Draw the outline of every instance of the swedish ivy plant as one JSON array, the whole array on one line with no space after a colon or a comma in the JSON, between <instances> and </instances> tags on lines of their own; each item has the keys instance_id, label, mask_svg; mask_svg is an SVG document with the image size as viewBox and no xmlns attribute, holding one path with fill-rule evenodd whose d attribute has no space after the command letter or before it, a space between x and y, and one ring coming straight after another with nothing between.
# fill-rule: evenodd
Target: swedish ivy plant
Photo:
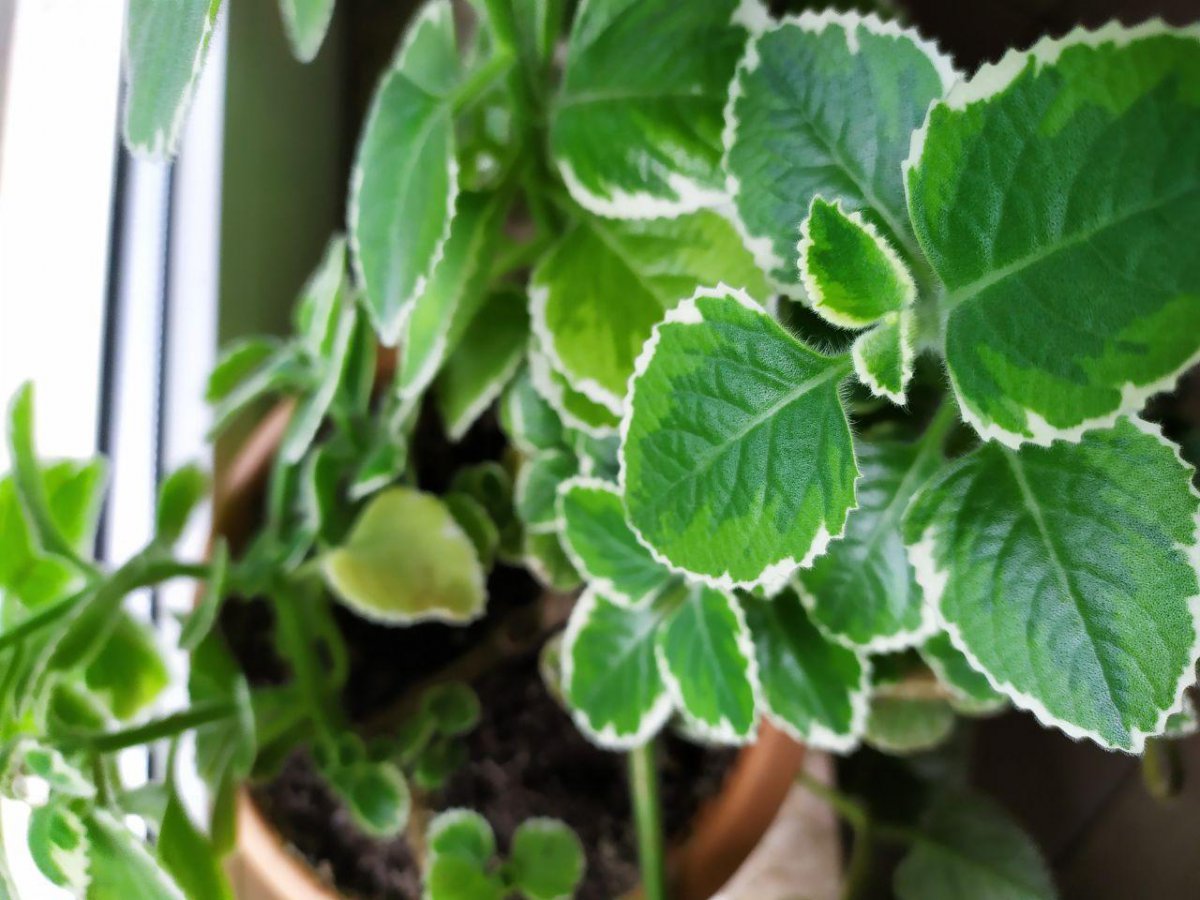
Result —
<instances>
[{"instance_id":1,"label":"swedish ivy plant","mask_svg":"<svg viewBox=\"0 0 1200 900\"><path fill-rule=\"evenodd\" d=\"M365 831L391 836L466 757L462 736L480 717L469 687L447 680L401 700L386 734L363 734L340 703L348 665L331 604L384 624L468 623L485 615L492 567L523 565L551 591L578 593L560 642L545 656L548 680L585 736L628 754L646 896L666 896L652 740L668 724L698 741L747 744L767 722L816 748L910 754L945 742L958 720L1015 705L1070 736L1152 759L1161 741L1196 727L1185 698L1200 652L1200 499L1193 469L1142 410L1200 355L1200 30L1154 23L1073 31L966 74L911 28L870 15L812 11L774 20L757 0L584 0L567 22L559 0L481 0L467 28L444 0L419 8L377 87L355 154L343 237L336 237L301 295L292 338L247 340L227 350L208 384L217 432L267 396L293 401L258 530L236 555L219 543L208 562L178 562L169 549L205 485L190 468L163 485L157 536L140 555L109 572L86 557L104 475L100 462L41 464L33 453L28 390L12 406L13 473L0 484L5 673L0 692L6 794L39 801L29 838L40 868L55 881L99 898L126 881L204 899L226 890L212 852L230 846L234 786L305 745ZM920 821L899 827L852 799L814 784L858 831L913 844L894 881L898 897L1054 896L1037 848L992 804L957 790L940 790ZM428 897L569 896L582 877L582 849L564 825L536 818L519 828L501 859L490 826L469 810L437 814L425 834ZM137 152L172 152L220 0L130 6L126 139ZM191 708L132 724L166 678L147 634L120 610L130 590L182 575L206 584L181 640L192 653ZM191 730L215 800L209 836L191 824L171 786L124 792L110 763L113 750ZM267 598L287 682L250 688L213 626L227 596ZM419 422L435 415L445 440L461 442L493 408L509 448L428 488ZM281 0L282 19L298 59L315 56L333 11L333 0ZM146 816L158 841L147 850L120 824L122 812Z\"/></svg>"}]
</instances>

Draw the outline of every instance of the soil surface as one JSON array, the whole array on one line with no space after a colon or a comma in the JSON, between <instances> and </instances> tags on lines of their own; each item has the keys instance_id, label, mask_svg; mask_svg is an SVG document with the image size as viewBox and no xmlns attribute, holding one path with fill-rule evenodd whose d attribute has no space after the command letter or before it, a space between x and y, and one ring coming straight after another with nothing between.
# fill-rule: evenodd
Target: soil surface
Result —
<instances>
[{"instance_id":1,"label":"soil surface","mask_svg":"<svg viewBox=\"0 0 1200 900\"><path fill-rule=\"evenodd\" d=\"M481 678L475 685L484 710L480 726L467 737L471 762L456 773L444 789L428 800L433 810L461 806L477 810L494 826L502 853L517 826L530 816L552 816L564 820L576 831L587 851L587 876L577 896L583 900L612 900L636 885L638 869L623 755L600 750L586 741L543 684L533 655L511 662ZM255 788L252 794L269 819L322 876L348 894L366 900L415 900L420 897L420 880L405 838L378 841L361 834L304 752L296 752L275 779ZM660 773L666 832L677 839L684 835L701 802L717 792L736 751L700 747L672 737L661 742ZM399 646L419 637L420 628L391 633L394 651L381 659L404 659L408 654Z\"/></svg>"}]
</instances>

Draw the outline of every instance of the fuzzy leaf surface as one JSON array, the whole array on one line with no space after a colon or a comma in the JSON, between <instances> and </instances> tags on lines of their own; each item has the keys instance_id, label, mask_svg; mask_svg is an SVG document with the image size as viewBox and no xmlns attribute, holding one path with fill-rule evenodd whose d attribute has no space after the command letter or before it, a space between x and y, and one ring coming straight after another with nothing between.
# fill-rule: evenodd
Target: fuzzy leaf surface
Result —
<instances>
[{"instance_id":1,"label":"fuzzy leaf surface","mask_svg":"<svg viewBox=\"0 0 1200 900\"><path fill-rule=\"evenodd\" d=\"M737 15L745 7L766 18L755 5L731 0L681 4L672 0L593 0L581 6L573 24L567 48L567 66L551 129L551 149L576 201L598 214L626 218L673 215L714 203L723 196L724 180L720 169L722 114L729 82L748 35L749 15Z\"/></svg>"},{"instance_id":2,"label":"fuzzy leaf surface","mask_svg":"<svg viewBox=\"0 0 1200 900\"><path fill-rule=\"evenodd\" d=\"M843 537L831 542L827 553L796 575L805 604L814 623L830 636L845 643L878 652L915 643L927 626L922 594L906 554L901 522L906 507L921 486L936 472L943 458L936 448L903 443L859 441L856 454L862 475L857 485L858 507L850 512Z\"/></svg>"},{"instance_id":3,"label":"fuzzy leaf surface","mask_svg":"<svg viewBox=\"0 0 1200 900\"><path fill-rule=\"evenodd\" d=\"M825 749L843 751L855 746L864 726L868 669L865 656L829 640L814 627L795 592L787 590L771 600L744 597L742 604L753 640L765 709L771 719L795 737Z\"/></svg>"},{"instance_id":4,"label":"fuzzy leaf surface","mask_svg":"<svg viewBox=\"0 0 1200 900\"><path fill-rule=\"evenodd\" d=\"M928 257L945 286L945 357L961 407L982 435L1015 446L1024 441L1046 444L1057 435L1076 439L1082 429L1110 424L1118 413L1135 411L1151 392L1170 383L1200 353L1200 262L1191 239L1200 225L1200 30L1171 31L1157 21L1130 31L1113 25L1096 32L1077 31L986 68L931 109L923 141L916 146L907 177L912 221Z\"/></svg>"},{"instance_id":5,"label":"fuzzy leaf surface","mask_svg":"<svg viewBox=\"0 0 1200 900\"><path fill-rule=\"evenodd\" d=\"M826 356L803 345L742 293L723 288L701 291L668 314L641 356L623 429L622 477L630 523L668 564L723 587L779 583L810 556L821 553L830 535L840 533L848 510L854 506L857 471L848 423L837 391L850 366L848 358Z\"/></svg>"},{"instance_id":6,"label":"fuzzy leaf surface","mask_svg":"<svg viewBox=\"0 0 1200 900\"><path fill-rule=\"evenodd\" d=\"M1027 446L1016 452L992 442L961 458L922 490L905 516L905 535L919 580L957 643L998 688L1018 705L1034 711L1043 722L1111 748L1139 752L1147 736L1159 732L1193 672L1197 643L1197 521L1200 499L1191 487L1192 470L1150 425L1122 419L1113 429L1091 432L1078 445L1059 441L1046 448Z\"/></svg>"},{"instance_id":7,"label":"fuzzy leaf surface","mask_svg":"<svg viewBox=\"0 0 1200 900\"><path fill-rule=\"evenodd\" d=\"M665 312L703 286L724 283L744 290L761 303L771 295L766 283L732 224L714 212L704 211L673 218L623 221L584 216L544 257L532 275L533 314L543 348L574 388L616 412L621 411L628 381L641 348Z\"/></svg>"},{"instance_id":8,"label":"fuzzy leaf surface","mask_svg":"<svg viewBox=\"0 0 1200 900\"><path fill-rule=\"evenodd\" d=\"M949 64L911 32L852 14L806 12L783 21L754 40L735 77L725 133L726 169L736 181L735 204L764 268L784 287L802 288L796 261L797 230L815 196L841 201L845 211L861 211L884 238L908 255L916 254L910 230L899 163L907 153L912 132L920 125L930 102L943 94L952 76Z\"/></svg>"}]
</instances>

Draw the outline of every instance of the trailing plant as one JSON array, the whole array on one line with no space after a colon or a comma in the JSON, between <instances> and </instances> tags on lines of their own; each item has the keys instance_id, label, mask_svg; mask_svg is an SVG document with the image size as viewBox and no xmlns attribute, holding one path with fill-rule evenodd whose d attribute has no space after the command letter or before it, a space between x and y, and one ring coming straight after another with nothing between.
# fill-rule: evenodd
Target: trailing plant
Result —
<instances>
[{"instance_id":1,"label":"trailing plant","mask_svg":"<svg viewBox=\"0 0 1200 900\"><path fill-rule=\"evenodd\" d=\"M668 724L699 741L745 744L768 722L811 745L845 754L864 744L900 756L942 745L966 718L1016 705L1070 736L1146 757L1153 785L1169 788L1169 740L1196 725L1185 699L1200 652L1200 494L1178 448L1139 413L1200 356L1200 271L1189 239L1200 223L1200 29L1151 24L1072 32L965 75L915 31L872 15L812 11L774 20L756 0L585 0L568 23L556 0L485 0L474 28L458 29L447 0L420 8L376 90L352 168L345 239L336 238L302 294L291 340L249 340L226 352L208 384L218 431L266 396L293 399L259 528L236 556L219 544L208 563L176 562L168 552L203 484L190 468L164 484L158 536L145 552L109 574L82 555L99 497L99 463L38 466L32 449L28 391L12 406L13 475L0 485L4 548L6 794L50 785L30 833L35 859L52 879L99 895L125 877L203 898L222 875L198 841L229 847L234 786L305 744L366 831L392 835L405 826L414 792L434 788L463 757L458 738L479 713L462 685L504 654L487 638L451 673L398 700L383 731L363 738L339 701L348 669L331 603L383 624L468 623L484 615L491 567L522 564L553 592L580 591L547 674L581 730L602 747L627 751L647 897L666 896L653 738ZM1054 895L1038 851L998 810L957 790L937 789L920 819L899 826L850 796L828 794L859 835L849 877L853 890L877 836L913 844L895 879L899 896ZM557 825L526 823L501 864L487 823L462 810L435 818L427 833L429 896L568 894L581 877L579 845ZM138 151L171 152L219 2L131 3L126 139ZM119 611L129 590L179 575L205 581L205 596L182 630L192 657L192 709L126 727L163 679L142 630ZM200 767L215 792L210 838L190 824L170 787L125 795L107 763L113 749L196 729ZM250 689L212 626L226 596L267 598L288 682ZM509 446L500 457L439 477L422 470L430 441L462 441L494 404ZM332 1L281 3L296 55L312 58L332 12ZM498 626L537 645L562 623L548 600ZM121 811L151 818L161 872L118 821Z\"/></svg>"}]
</instances>

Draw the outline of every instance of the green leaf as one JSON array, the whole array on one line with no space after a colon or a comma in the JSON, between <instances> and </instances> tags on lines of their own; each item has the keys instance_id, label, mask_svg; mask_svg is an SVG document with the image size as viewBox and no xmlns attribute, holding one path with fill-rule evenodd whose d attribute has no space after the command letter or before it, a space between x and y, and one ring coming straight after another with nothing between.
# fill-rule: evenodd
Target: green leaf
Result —
<instances>
[{"instance_id":1,"label":"green leaf","mask_svg":"<svg viewBox=\"0 0 1200 900\"><path fill-rule=\"evenodd\" d=\"M942 465L942 457L935 444L861 441L857 445L857 457L862 476L857 485L858 507L849 514L844 534L809 569L798 572L795 580L813 623L834 640L875 654L917 644L935 628L931 610L924 606L921 590L907 559L900 521L911 499Z\"/></svg>"},{"instance_id":2,"label":"green leaf","mask_svg":"<svg viewBox=\"0 0 1200 900\"><path fill-rule=\"evenodd\" d=\"M29 819L27 839L31 855L40 872L54 884L68 889L78 896L86 892L89 880L88 867L89 851L86 826L79 816L68 804L52 800L48 804L33 809Z\"/></svg>"},{"instance_id":3,"label":"green leaf","mask_svg":"<svg viewBox=\"0 0 1200 900\"><path fill-rule=\"evenodd\" d=\"M429 0L413 20L393 64L379 84L367 118L352 173L349 212L351 250L358 281L366 293L366 306L383 344L396 345L416 297L423 292L448 237L457 191L451 98L459 73L452 12L448 0Z\"/></svg>"},{"instance_id":4,"label":"green leaf","mask_svg":"<svg viewBox=\"0 0 1200 900\"><path fill-rule=\"evenodd\" d=\"M689 588L684 601L671 612L657 634L656 659L669 693L688 721L689 726L710 741L728 744L746 743L753 738L757 726L756 697L759 687L755 650L742 609L729 594L702 586Z\"/></svg>"},{"instance_id":5,"label":"green leaf","mask_svg":"<svg viewBox=\"0 0 1200 900\"><path fill-rule=\"evenodd\" d=\"M509 864L511 883L530 900L555 900L572 897L584 874L585 860L583 845L571 828L559 820L539 817L526 820L517 828L513 836Z\"/></svg>"},{"instance_id":6,"label":"green leaf","mask_svg":"<svg viewBox=\"0 0 1200 900\"><path fill-rule=\"evenodd\" d=\"M856 377L877 397L885 398L898 405L906 404L906 390L913 373L915 353L915 325L913 313L906 311L887 315L878 325L858 337L853 344L852 353Z\"/></svg>"},{"instance_id":7,"label":"green leaf","mask_svg":"<svg viewBox=\"0 0 1200 900\"><path fill-rule=\"evenodd\" d=\"M231 382L236 374L236 383L230 383L225 391L215 398L213 421L208 433L210 439L225 430L240 414L265 397L284 392L297 392L310 390L315 380L312 363L299 353L294 345L283 345L268 357L256 369L235 373L227 373ZM213 387L213 378L226 378L220 364L210 377L210 392Z\"/></svg>"},{"instance_id":8,"label":"green leaf","mask_svg":"<svg viewBox=\"0 0 1200 900\"><path fill-rule=\"evenodd\" d=\"M829 641L813 625L795 593L789 590L770 600L746 597L741 604L753 639L765 712L774 723L796 738L823 749L844 752L855 747L865 726L870 669L866 655Z\"/></svg>"},{"instance_id":9,"label":"green leaf","mask_svg":"<svg viewBox=\"0 0 1200 900\"><path fill-rule=\"evenodd\" d=\"M738 214L759 263L781 286L803 288L796 264L796 235L814 197L840 201L847 212L861 211L882 237L912 260L920 255L910 232L899 163L908 149L911 133L920 125L930 102L943 94L955 76L947 60L914 33L871 16L826 11L787 18L752 41L731 86L724 136L725 162Z\"/></svg>"},{"instance_id":10,"label":"green leaf","mask_svg":"<svg viewBox=\"0 0 1200 900\"><path fill-rule=\"evenodd\" d=\"M514 499L517 514L526 527L527 531L544 533L558 530L557 513L557 494L560 487L566 480L577 474L578 464L574 455L564 450L549 450L540 453L524 462L516 480Z\"/></svg>"},{"instance_id":11,"label":"green leaf","mask_svg":"<svg viewBox=\"0 0 1200 900\"><path fill-rule=\"evenodd\" d=\"M173 545L182 534L190 517L195 509L207 496L210 485L208 474L198 466L193 464L181 467L168 475L159 488L156 515L155 538L167 545Z\"/></svg>"},{"instance_id":12,"label":"green leaf","mask_svg":"<svg viewBox=\"0 0 1200 900\"><path fill-rule=\"evenodd\" d=\"M58 504L52 505L49 491L55 484L48 484L38 462L34 440L34 392L32 383L26 382L13 397L9 408L8 439L13 467L13 477L17 498L24 513L32 550L57 556L81 569L89 568L81 553L82 538L93 530L98 507L98 489L104 473L103 463L79 473L79 481L69 476L65 494Z\"/></svg>"},{"instance_id":13,"label":"green leaf","mask_svg":"<svg viewBox=\"0 0 1200 900\"><path fill-rule=\"evenodd\" d=\"M559 534L556 530L541 532L525 532L523 543L521 561L542 584L559 592L566 592L574 590L580 586L582 579L564 550Z\"/></svg>"},{"instance_id":14,"label":"green leaf","mask_svg":"<svg viewBox=\"0 0 1200 900\"><path fill-rule=\"evenodd\" d=\"M589 584L608 599L620 603L640 605L657 596L671 580L671 573L658 564L647 549L641 545L627 523L623 504L617 486L594 479L576 476L562 483L558 490L558 517L562 524L563 545L575 567Z\"/></svg>"},{"instance_id":15,"label":"green leaf","mask_svg":"<svg viewBox=\"0 0 1200 900\"><path fill-rule=\"evenodd\" d=\"M815 312L831 324L846 328L862 328L875 323L889 313L897 313L913 304L916 297L916 286L907 267L891 245L859 211L846 212L840 200L830 203L820 196L814 196L801 227L798 248L800 274L807 298Z\"/></svg>"},{"instance_id":16,"label":"green leaf","mask_svg":"<svg viewBox=\"0 0 1200 900\"><path fill-rule=\"evenodd\" d=\"M652 607L629 608L616 603L589 588L578 600L569 620L562 649L564 690L574 718L584 734L601 746L613 749L626 749L640 745L662 727L672 711L672 702L655 657L656 635L664 617L663 610Z\"/></svg>"},{"instance_id":17,"label":"green leaf","mask_svg":"<svg viewBox=\"0 0 1200 900\"><path fill-rule=\"evenodd\" d=\"M281 345L278 339L270 337L249 337L232 342L222 349L217 362L206 383L205 400L211 404L215 404L227 397L241 384L262 367L273 356L280 351Z\"/></svg>"},{"instance_id":18,"label":"green leaf","mask_svg":"<svg viewBox=\"0 0 1200 900\"><path fill-rule=\"evenodd\" d=\"M286 33L294 56L299 61L305 63L311 62L316 56L323 42L335 8L335 0L279 0Z\"/></svg>"},{"instance_id":19,"label":"green leaf","mask_svg":"<svg viewBox=\"0 0 1200 900\"><path fill-rule=\"evenodd\" d=\"M622 478L629 521L659 559L721 587L776 585L824 551L829 538L841 532L848 510L854 506L857 472L849 427L837 387L851 367L848 358L824 356L798 341L740 291L702 289L667 315L647 344L631 384L630 402L623 425Z\"/></svg>"},{"instance_id":20,"label":"green leaf","mask_svg":"<svg viewBox=\"0 0 1200 900\"><path fill-rule=\"evenodd\" d=\"M291 466L300 462L315 440L348 370L347 363L351 356L357 323L357 312L352 302L347 301L341 307L334 332L325 350L323 371L319 383L301 400L292 414L278 452L281 464Z\"/></svg>"},{"instance_id":21,"label":"green leaf","mask_svg":"<svg viewBox=\"0 0 1200 900\"><path fill-rule=\"evenodd\" d=\"M559 448L563 441L563 429L557 413L535 388L528 367L519 372L504 393L500 405L500 419L502 427L512 443L523 453L531 455L540 450Z\"/></svg>"},{"instance_id":22,"label":"green leaf","mask_svg":"<svg viewBox=\"0 0 1200 900\"><path fill-rule=\"evenodd\" d=\"M132 151L160 158L171 157L175 152L182 127L203 66L209 42L220 6L220 0L131 0L126 21L124 58L126 71L124 134L126 143Z\"/></svg>"},{"instance_id":23,"label":"green leaf","mask_svg":"<svg viewBox=\"0 0 1200 900\"><path fill-rule=\"evenodd\" d=\"M494 260L494 248L504 222L508 196L504 194L461 193L457 198L455 212L443 253L424 288L416 297L411 312L404 324L404 333L396 374L396 387L403 398L417 397L426 389L457 345L469 323L474 319L485 298Z\"/></svg>"},{"instance_id":24,"label":"green leaf","mask_svg":"<svg viewBox=\"0 0 1200 900\"><path fill-rule=\"evenodd\" d=\"M18 791L12 791L11 781L21 779L36 778L46 783L53 795L90 800L96 795L95 786L81 771L56 748L39 743L33 737L21 737L5 749L4 768L0 775L5 782L6 792L11 796Z\"/></svg>"},{"instance_id":25,"label":"green leaf","mask_svg":"<svg viewBox=\"0 0 1200 900\"><path fill-rule=\"evenodd\" d=\"M483 614L486 598L483 569L471 541L439 498L404 487L394 487L378 494L363 510L345 543L322 558L322 569L330 589L346 605L360 615L384 623L403 624L430 619L458 623L471 621Z\"/></svg>"},{"instance_id":26,"label":"green leaf","mask_svg":"<svg viewBox=\"0 0 1200 900\"><path fill-rule=\"evenodd\" d=\"M88 688L103 699L117 719L129 719L154 701L170 681L170 674L158 649L154 632L122 610L118 615L112 634L85 670L85 678Z\"/></svg>"},{"instance_id":27,"label":"green leaf","mask_svg":"<svg viewBox=\"0 0 1200 900\"><path fill-rule=\"evenodd\" d=\"M469 495L458 493L448 493L441 499L462 530L470 538L482 567L489 571L494 563L500 542L500 535L496 525L481 504Z\"/></svg>"},{"instance_id":28,"label":"green leaf","mask_svg":"<svg viewBox=\"0 0 1200 900\"><path fill-rule=\"evenodd\" d=\"M232 849L235 833L235 794L254 765L256 753L255 717L246 680L229 653L219 632L211 632L191 653L188 682L188 694L193 705L211 701L234 701L240 714L219 720L198 730L195 737L196 769L210 792L212 806L210 835L217 852L223 854Z\"/></svg>"},{"instance_id":29,"label":"green leaf","mask_svg":"<svg viewBox=\"0 0 1200 900\"><path fill-rule=\"evenodd\" d=\"M956 720L954 710L947 701L936 698L889 696L876 696L871 698L869 714L866 721L864 739L867 744L883 752L898 755L907 755L930 750L944 743L952 734Z\"/></svg>"},{"instance_id":30,"label":"green leaf","mask_svg":"<svg viewBox=\"0 0 1200 900\"><path fill-rule=\"evenodd\" d=\"M408 461L408 443L403 435L390 433L385 429L380 429L375 438L373 445L361 461L354 473L346 494L353 500L364 499L401 478L405 471Z\"/></svg>"},{"instance_id":31,"label":"green leaf","mask_svg":"<svg viewBox=\"0 0 1200 900\"><path fill-rule=\"evenodd\" d=\"M300 296L297 300L294 325L302 347L315 359L324 359L333 345L338 325L338 313L342 308L346 286L346 239L340 234L331 238L320 261L300 290Z\"/></svg>"},{"instance_id":32,"label":"green leaf","mask_svg":"<svg viewBox=\"0 0 1200 900\"><path fill-rule=\"evenodd\" d=\"M964 654L956 648L947 633L939 632L928 639L919 649L921 657L954 697L951 703L959 712L974 714L994 711L1004 706L1006 702L1004 696L992 688L985 675L973 666Z\"/></svg>"},{"instance_id":33,"label":"green leaf","mask_svg":"<svg viewBox=\"0 0 1200 900\"><path fill-rule=\"evenodd\" d=\"M436 815L427 829L427 842L429 853L433 856L456 856L470 861L481 867L485 866L496 853L495 839L491 827L479 813L465 809L450 809Z\"/></svg>"},{"instance_id":34,"label":"green leaf","mask_svg":"<svg viewBox=\"0 0 1200 900\"><path fill-rule=\"evenodd\" d=\"M529 338L530 321L525 296L516 290L500 290L491 294L462 336L456 353L447 360L437 382L437 400L439 412L450 440L458 442L501 392L523 361Z\"/></svg>"},{"instance_id":35,"label":"green leaf","mask_svg":"<svg viewBox=\"0 0 1200 900\"><path fill-rule=\"evenodd\" d=\"M567 442L574 450L578 459L581 474L615 484L619 477L619 460L620 438L616 434L598 438L583 432L571 432L567 437Z\"/></svg>"},{"instance_id":36,"label":"green leaf","mask_svg":"<svg viewBox=\"0 0 1200 900\"><path fill-rule=\"evenodd\" d=\"M565 376L554 368L548 358L540 351L532 348L529 355L529 370L534 388L552 409L563 425L599 438L607 437L617 432L620 417L609 408L573 388Z\"/></svg>"},{"instance_id":37,"label":"green leaf","mask_svg":"<svg viewBox=\"0 0 1200 900\"><path fill-rule=\"evenodd\" d=\"M423 694L421 703L423 712L433 718L438 732L447 736L458 736L473 730L480 720L481 710L479 698L469 685L459 682L449 682L432 687Z\"/></svg>"},{"instance_id":38,"label":"green leaf","mask_svg":"<svg viewBox=\"0 0 1200 900\"><path fill-rule=\"evenodd\" d=\"M85 818L89 848L89 867L90 881L85 900L182 900L183 894L167 873L161 870L142 843L123 825L104 809L93 809L88 812Z\"/></svg>"},{"instance_id":39,"label":"green leaf","mask_svg":"<svg viewBox=\"0 0 1200 900\"><path fill-rule=\"evenodd\" d=\"M497 462L486 462L460 468L451 481L450 494L461 494L472 498L483 508L498 530L499 541L498 552L506 556L520 552L521 526L514 509L513 484L508 472Z\"/></svg>"},{"instance_id":40,"label":"green leaf","mask_svg":"<svg viewBox=\"0 0 1200 900\"><path fill-rule=\"evenodd\" d=\"M26 520L15 474L0 479L0 592L17 599L30 610L45 606L65 597L82 585L82 579L76 569L57 557L46 555ZM107 468L103 460L98 459L88 462L60 462L41 467L40 477L49 518L68 546L80 554L86 553L92 543L105 486Z\"/></svg>"},{"instance_id":41,"label":"green leaf","mask_svg":"<svg viewBox=\"0 0 1200 900\"><path fill-rule=\"evenodd\" d=\"M639 352L664 313L701 286L723 284L743 289L758 302L767 301L771 292L733 226L717 213L704 211L671 219L620 221L583 216L541 260L531 277L532 316L542 349L575 390L619 415L622 410L627 384Z\"/></svg>"},{"instance_id":42,"label":"green leaf","mask_svg":"<svg viewBox=\"0 0 1200 900\"><path fill-rule=\"evenodd\" d=\"M402 772L393 763L358 760L346 766L339 766L331 770L324 770L330 784L344 801L354 823L366 834L376 838L393 838L402 832L409 819L411 808L411 796L408 784Z\"/></svg>"},{"instance_id":43,"label":"green leaf","mask_svg":"<svg viewBox=\"0 0 1200 900\"><path fill-rule=\"evenodd\" d=\"M464 809L451 809L440 813L433 819L427 831L427 841L430 857L425 877L424 897L428 900L456 900L467 897L482 900L501 900L506 893L498 878L487 873L486 867L495 853L495 839L491 828L479 813Z\"/></svg>"},{"instance_id":44,"label":"green leaf","mask_svg":"<svg viewBox=\"0 0 1200 900\"><path fill-rule=\"evenodd\" d=\"M917 840L896 871L894 884L898 900L960 900L965 897L981 900L1052 900L1058 896L1045 862L1028 836L995 804L979 796L951 793L941 798L930 811Z\"/></svg>"},{"instance_id":45,"label":"green leaf","mask_svg":"<svg viewBox=\"0 0 1200 900\"><path fill-rule=\"evenodd\" d=\"M751 28L762 27L767 15L759 3L728 0L694 3L653 0L631 3L618 0L593 0L581 6L573 24L567 50L567 66L551 129L551 150L574 199L597 214L628 219L675 215L724 201L724 180L720 168L722 116L729 81Z\"/></svg>"},{"instance_id":46,"label":"green leaf","mask_svg":"<svg viewBox=\"0 0 1200 900\"><path fill-rule=\"evenodd\" d=\"M209 839L191 820L178 791L175 781L175 773L170 771L167 778L167 802L157 834L156 850L159 863L174 879L188 900L232 900L233 892L227 876Z\"/></svg>"},{"instance_id":47,"label":"green leaf","mask_svg":"<svg viewBox=\"0 0 1200 900\"><path fill-rule=\"evenodd\" d=\"M994 443L985 444L943 472L918 495L906 515L904 527L910 556L928 602L935 606L955 643L997 689L1050 725L1109 747L1139 752L1147 736L1160 733L1169 713L1178 708L1183 688L1193 680L1198 650L1195 598L1200 592L1196 530L1200 498L1191 486L1193 471L1155 429L1139 421L1121 420L1113 429L1089 433L1080 444L1054 443L1049 448L1027 447L1018 453Z\"/></svg>"},{"instance_id":48,"label":"green leaf","mask_svg":"<svg viewBox=\"0 0 1200 900\"><path fill-rule=\"evenodd\" d=\"M445 786L452 775L467 763L469 754L466 745L462 742L444 738L440 738L431 742L420 755L412 772L413 781L421 789L427 791L438 790Z\"/></svg>"},{"instance_id":49,"label":"green leaf","mask_svg":"<svg viewBox=\"0 0 1200 900\"><path fill-rule=\"evenodd\" d=\"M1077 30L1061 40L1047 40L983 69L932 108L906 165L912 223L933 267L944 282L944 352L954 389L965 416L983 436L1015 446L1027 441L1045 445L1058 436L1075 440L1086 429L1111 425L1119 414L1135 411L1200 357L1200 267L1188 236L1200 229L1200 74L1200 29L1173 31L1157 20L1130 30L1114 24L1095 32Z\"/></svg>"}]
</instances>

